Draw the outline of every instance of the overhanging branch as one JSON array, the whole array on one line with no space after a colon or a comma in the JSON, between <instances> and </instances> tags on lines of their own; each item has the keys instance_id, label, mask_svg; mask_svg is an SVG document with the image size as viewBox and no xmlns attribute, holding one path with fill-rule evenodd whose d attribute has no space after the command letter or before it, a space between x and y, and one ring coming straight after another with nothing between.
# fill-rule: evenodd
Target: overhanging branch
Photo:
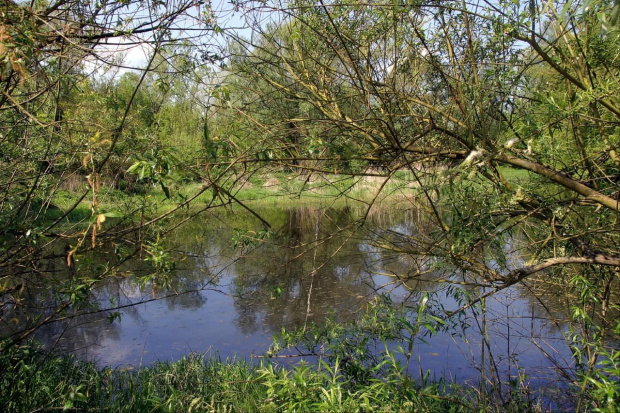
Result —
<instances>
[{"instance_id":1,"label":"overhanging branch","mask_svg":"<svg viewBox=\"0 0 620 413\"><path fill-rule=\"evenodd\" d=\"M528 277L532 275L554 266L576 264L590 264L616 267L620 268L620 257L605 255L607 254L598 253L590 256L577 256L552 258L544 260L537 264L517 269L504 276L501 284L497 285L489 291L454 311L446 312L449 317L472 307L484 299L493 295L500 291L510 287L518 283Z\"/></svg>"},{"instance_id":2,"label":"overhanging branch","mask_svg":"<svg viewBox=\"0 0 620 413\"><path fill-rule=\"evenodd\" d=\"M591 256L586 256L562 257L546 259L539 263L534 265L517 269L512 271L504 278L505 280L502 285L507 287L520 281L529 276L554 266L574 264L592 264L610 266L620 267L620 258L599 253Z\"/></svg>"},{"instance_id":3,"label":"overhanging branch","mask_svg":"<svg viewBox=\"0 0 620 413\"><path fill-rule=\"evenodd\" d=\"M617 212L620 210L618 200L609 197L592 188L587 186L576 180L560 172L530 160L525 159L502 153L494 157L497 161L530 171L547 178L570 190L612 210Z\"/></svg>"}]
</instances>

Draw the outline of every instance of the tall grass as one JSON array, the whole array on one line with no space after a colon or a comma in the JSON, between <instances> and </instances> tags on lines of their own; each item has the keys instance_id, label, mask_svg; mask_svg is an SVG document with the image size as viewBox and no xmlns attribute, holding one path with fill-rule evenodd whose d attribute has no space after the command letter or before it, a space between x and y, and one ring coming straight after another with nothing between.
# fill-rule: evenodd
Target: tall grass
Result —
<instances>
[{"instance_id":1,"label":"tall grass","mask_svg":"<svg viewBox=\"0 0 620 413\"><path fill-rule=\"evenodd\" d=\"M313 365L302 363L290 370L270 363L250 364L241 360L227 361L195 355L189 356L175 362L163 362L133 371L128 370L98 369L92 364L78 360L74 357L46 354L30 344L0 352L0 412L57 411L164 412L395 412L403 411L450 412L468 411L465 405L445 396L446 386L436 384L421 386L409 381L396 382L377 378L363 385L352 385L339 369L338 364L331 366L324 362Z\"/></svg>"}]
</instances>

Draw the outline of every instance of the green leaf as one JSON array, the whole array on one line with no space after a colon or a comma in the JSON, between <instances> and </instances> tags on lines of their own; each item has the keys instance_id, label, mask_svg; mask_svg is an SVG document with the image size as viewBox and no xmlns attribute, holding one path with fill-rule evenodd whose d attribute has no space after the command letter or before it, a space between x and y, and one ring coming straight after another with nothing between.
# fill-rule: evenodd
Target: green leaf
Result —
<instances>
[{"instance_id":1,"label":"green leaf","mask_svg":"<svg viewBox=\"0 0 620 413\"><path fill-rule=\"evenodd\" d=\"M134 172L141 164L143 162L139 161L137 161L127 169L128 174L129 173Z\"/></svg>"},{"instance_id":2,"label":"green leaf","mask_svg":"<svg viewBox=\"0 0 620 413\"><path fill-rule=\"evenodd\" d=\"M170 199L170 193L168 187L162 182L164 181L160 181L160 185L167 199Z\"/></svg>"}]
</instances>

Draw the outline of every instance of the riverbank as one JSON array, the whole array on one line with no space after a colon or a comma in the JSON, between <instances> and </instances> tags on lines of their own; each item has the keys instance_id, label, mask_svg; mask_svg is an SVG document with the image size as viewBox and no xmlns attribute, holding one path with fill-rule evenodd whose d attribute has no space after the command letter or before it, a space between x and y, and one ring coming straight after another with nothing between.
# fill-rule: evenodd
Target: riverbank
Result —
<instances>
[{"instance_id":1,"label":"riverbank","mask_svg":"<svg viewBox=\"0 0 620 413\"><path fill-rule=\"evenodd\" d=\"M460 382L409 367L411 347L407 343L429 339L426 333L440 328L442 321L426 315L424 306L414 309L394 305L385 299L375 301L358 321L345 323L332 319L324 324L313 324L305 328L276 334L270 349L264 356L248 359L222 359L215 354L189 354L175 361L159 361L147 366L98 367L77 357L46 351L32 343L9 347L0 352L0 411L15 412L54 411L163 412L473 412L535 412L568 411L580 389L564 383L556 383L544 391L531 388L527 376L523 374L506 383L498 383L493 375L481 386L478 381ZM615 405L587 398L584 411L614 411ZM558 393L554 386L562 385L562 392Z\"/></svg>"},{"instance_id":2,"label":"riverbank","mask_svg":"<svg viewBox=\"0 0 620 413\"><path fill-rule=\"evenodd\" d=\"M452 412L471 411L472 407L458 399L461 390L441 382L418 384L397 378L396 371L363 384L351 383L335 366L301 364L290 371L268 363L253 365L241 360L222 360L195 355L185 357L175 362L163 362L133 371L118 369L97 369L94 365L80 361L73 357L48 355L31 346L22 346L0 354L0 369L3 373L0 388L0 410L10 412L54 411L168 412L270 412L287 411L310 412L349 412L362 411L395 412L401 411Z\"/></svg>"},{"instance_id":3,"label":"riverbank","mask_svg":"<svg viewBox=\"0 0 620 413\"><path fill-rule=\"evenodd\" d=\"M205 190L205 183L189 182L169 185L167 194L158 186L139 185L131 190L122 190L102 185L96 195L96 210L108 217L123 217L131 219L149 219L176 209L199 211L207 205L234 204L241 202L250 206L265 206L276 205L283 207L323 205L342 206L347 205L362 206L388 204L392 207L411 207L416 200L434 195L430 189L425 193L419 179L431 188L434 184L428 180L452 179L448 176L428 174L420 178L407 171L398 171L389 177L379 171L372 171L365 175L355 176L335 174L317 174L313 175L281 172L232 177L217 183L229 193L225 194L209 188ZM61 226L79 228L93 221L93 195L83 196L87 188L84 184L57 190L43 214L37 220L48 223L61 218ZM514 169L504 169L505 180L518 185L529 180L527 172Z\"/></svg>"}]
</instances>

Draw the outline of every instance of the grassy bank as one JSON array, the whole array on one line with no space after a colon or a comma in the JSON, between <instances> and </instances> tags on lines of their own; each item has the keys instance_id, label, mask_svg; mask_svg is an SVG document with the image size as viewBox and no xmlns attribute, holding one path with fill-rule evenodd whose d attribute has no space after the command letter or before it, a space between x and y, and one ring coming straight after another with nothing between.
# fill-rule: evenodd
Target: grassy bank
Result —
<instances>
[{"instance_id":1,"label":"grassy bank","mask_svg":"<svg viewBox=\"0 0 620 413\"><path fill-rule=\"evenodd\" d=\"M412 200L424 196L419 183L412 173L407 171L398 171L387 180L382 176L304 175L289 173L258 174L218 183L225 188L238 200L249 205L288 207L317 205L321 204L338 205L350 204L361 205L388 203L392 206L402 203L410 205ZM157 186L139 185L132 191L115 189L103 186L97 195L98 210L113 215L149 218L172 210L200 191L203 183L190 182L171 185L169 189L169 197ZM56 192L46 213L41 216L42 221L52 221L68 213L62 222L66 225L90 221L92 214L92 195L88 196L71 209L83 194L82 190L72 189L61 189ZM504 175L506 180L518 186L529 179L528 173L513 169L504 169ZM214 192L208 189L193 200L191 208L199 209L213 200ZM426 178L429 186L434 186L435 180L450 179L438 172L436 177L430 175ZM227 196L223 196L223 200L227 201Z\"/></svg>"},{"instance_id":2,"label":"grassy bank","mask_svg":"<svg viewBox=\"0 0 620 413\"><path fill-rule=\"evenodd\" d=\"M71 357L46 354L31 346L24 346L0 353L0 410L7 412L57 411L166 412L278 412L282 411L315 412L394 412L405 411L450 412L471 411L467 404L458 400L456 390L441 383L416 383L394 375L377 378L363 384L351 382L339 370L337 366L300 364L290 371L267 363L255 365L242 361L226 361L198 356L189 356L175 362L164 362L134 371L126 370L98 369L93 365Z\"/></svg>"},{"instance_id":3,"label":"grassy bank","mask_svg":"<svg viewBox=\"0 0 620 413\"><path fill-rule=\"evenodd\" d=\"M281 208L320 205L364 205L373 202L381 203L387 199L405 201L414 198L412 178L408 173L398 173L386 184L383 177L357 177L333 175L325 176L310 176L288 173L273 173L240 178L217 183L232 195L234 199L222 192L217 193L211 189L203 190L203 183L192 182L170 185L167 196L159 186L138 185L131 191L102 186L96 196L97 212L113 217L124 217L130 220L147 220L175 209L191 198L191 205L181 208L182 212L197 211L208 205L229 204L234 205L239 201L249 206L277 206ZM48 205L44 206L45 212L36 216L41 228L62 216L61 227L79 229L93 222L93 198L92 193L80 200L84 192L80 189L58 189Z\"/></svg>"}]
</instances>

